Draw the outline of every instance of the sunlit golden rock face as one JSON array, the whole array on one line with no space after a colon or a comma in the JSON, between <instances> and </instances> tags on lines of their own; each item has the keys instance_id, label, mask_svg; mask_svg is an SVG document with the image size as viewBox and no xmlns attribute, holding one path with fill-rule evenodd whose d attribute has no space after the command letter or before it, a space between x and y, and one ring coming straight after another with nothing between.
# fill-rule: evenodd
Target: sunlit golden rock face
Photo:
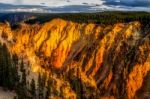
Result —
<instances>
[{"instance_id":1,"label":"sunlit golden rock face","mask_svg":"<svg viewBox=\"0 0 150 99\"><path fill-rule=\"evenodd\" d=\"M60 19L55 19L51 21L43 24L30 25L22 23L17 29L11 29L9 24L0 24L0 32L1 36L0 41L6 43L10 49L11 53L16 53L20 58L24 58L28 60L31 65L32 71L36 72L40 69L47 71L53 68L63 73L69 79L70 87L72 85L71 81L74 81L74 78L79 79L83 86L82 86L85 93L83 95L85 98L90 99L90 98L97 99L96 97L100 97L108 99L109 96L113 99L119 98L118 99L126 98L124 99L132 99L136 98L137 92L143 86L143 81L147 74L150 70L150 43L149 36L143 36L140 32L140 27L141 27L139 22L121 23L117 23L113 25L103 25L93 24L77 23ZM75 91L77 98L79 93ZM2 34L4 35L2 38Z\"/></svg>"},{"instance_id":2,"label":"sunlit golden rock face","mask_svg":"<svg viewBox=\"0 0 150 99\"><path fill-rule=\"evenodd\" d=\"M135 96L137 90L141 89L142 86L147 87L145 86L144 86L143 81L148 79L142 79L145 78L150 70L150 51L149 53L150 49L150 44L149 37L145 37L145 38L140 41L142 42L140 46L138 47L139 51L140 54L138 58L138 62L134 65L132 72L130 73L128 78L127 81L127 87L128 97L131 99ZM143 94L143 98L142 96L140 99L144 98L144 96ZM142 93L144 94L146 93ZM138 98L137 96L136 98Z\"/></svg>"}]
</instances>

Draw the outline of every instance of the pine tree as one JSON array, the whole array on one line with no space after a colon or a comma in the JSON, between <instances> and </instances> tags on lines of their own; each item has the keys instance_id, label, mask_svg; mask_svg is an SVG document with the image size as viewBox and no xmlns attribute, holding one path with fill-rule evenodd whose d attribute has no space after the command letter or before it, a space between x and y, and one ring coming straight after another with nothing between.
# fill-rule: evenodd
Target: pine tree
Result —
<instances>
[{"instance_id":1,"label":"pine tree","mask_svg":"<svg viewBox=\"0 0 150 99\"><path fill-rule=\"evenodd\" d=\"M51 91L52 83L53 83L51 78L49 77L48 81L47 81L46 94L45 99L49 99L50 95L51 95Z\"/></svg>"},{"instance_id":2,"label":"pine tree","mask_svg":"<svg viewBox=\"0 0 150 99\"><path fill-rule=\"evenodd\" d=\"M25 69L22 73L22 78L21 83L24 85L22 86L26 86L27 85L26 80L26 73Z\"/></svg>"},{"instance_id":3,"label":"pine tree","mask_svg":"<svg viewBox=\"0 0 150 99\"><path fill-rule=\"evenodd\" d=\"M26 90L24 86L23 87L21 83L20 83L17 88L16 92L18 97L18 99L27 99L27 97Z\"/></svg>"},{"instance_id":4,"label":"pine tree","mask_svg":"<svg viewBox=\"0 0 150 99\"><path fill-rule=\"evenodd\" d=\"M15 65L18 65L18 58L17 54L13 54L12 57L12 59Z\"/></svg>"},{"instance_id":5,"label":"pine tree","mask_svg":"<svg viewBox=\"0 0 150 99\"><path fill-rule=\"evenodd\" d=\"M36 95L36 92L35 81L33 78L30 84L30 91L31 99L35 99Z\"/></svg>"},{"instance_id":6,"label":"pine tree","mask_svg":"<svg viewBox=\"0 0 150 99\"><path fill-rule=\"evenodd\" d=\"M11 82L14 90L15 88L16 90L16 86L17 87L19 83L20 77L18 73L18 65L17 67L18 63L18 60L15 60L13 59L18 57L16 56L14 57L13 55L12 60L12 61L11 65L12 63L11 68L11 73L10 71L11 78Z\"/></svg>"},{"instance_id":7,"label":"pine tree","mask_svg":"<svg viewBox=\"0 0 150 99\"><path fill-rule=\"evenodd\" d=\"M39 99L42 99L42 90L43 92L41 84L42 78L40 73L39 72L38 79L38 95Z\"/></svg>"},{"instance_id":8,"label":"pine tree","mask_svg":"<svg viewBox=\"0 0 150 99\"><path fill-rule=\"evenodd\" d=\"M25 71L24 66L23 59L20 65L20 71L22 74L21 76L21 80L18 85L17 89L16 93L17 91L18 99L28 99L28 93L27 95L28 92L27 87L26 74L26 69Z\"/></svg>"},{"instance_id":9,"label":"pine tree","mask_svg":"<svg viewBox=\"0 0 150 99\"><path fill-rule=\"evenodd\" d=\"M17 97L15 95L13 99L17 99Z\"/></svg>"},{"instance_id":10,"label":"pine tree","mask_svg":"<svg viewBox=\"0 0 150 99\"><path fill-rule=\"evenodd\" d=\"M3 77L2 75L3 79L3 87L8 88L10 88L11 87L10 82L11 84L10 79L11 79L10 76L10 61L7 47L5 44L1 47L3 47L3 51L2 49L3 55Z\"/></svg>"},{"instance_id":11,"label":"pine tree","mask_svg":"<svg viewBox=\"0 0 150 99\"><path fill-rule=\"evenodd\" d=\"M39 99L44 99L44 94L46 82L47 77L46 74L42 74L42 76L39 72L38 81L38 87Z\"/></svg>"},{"instance_id":12,"label":"pine tree","mask_svg":"<svg viewBox=\"0 0 150 99\"><path fill-rule=\"evenodd\" d=\"M22 73L22 78L21 83L23 91L23 96L26 97L27 97L27 84L26 77L26 73L25 68Z\"/></svg>"},{"instance_id":13,"label":"pine tree","mask_svg":"<svg viewBox=\"0 0 150 99\"><path fill-rule=\"evenodd\" d=\"M21 61L20 68L20 72L24 72L24 67L23 58Z\"/></svg>"}]
</instances>

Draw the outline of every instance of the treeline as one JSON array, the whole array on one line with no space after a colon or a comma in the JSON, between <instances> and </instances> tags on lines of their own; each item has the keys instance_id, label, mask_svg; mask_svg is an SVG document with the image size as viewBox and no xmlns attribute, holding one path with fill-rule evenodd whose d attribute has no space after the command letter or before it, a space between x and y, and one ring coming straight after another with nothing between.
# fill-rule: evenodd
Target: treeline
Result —
<instances>
[{"instance_id":1,"label":"treeline","mask_svg":"<svg viewBox=\"0 0 150 99\"><path fill-rule=\"evenodd\" d=\"M28 78L27 80L27 76L29 75L26 68L25 67L25 63L24 63L22 58L21 62L19 62L17 55L11 55L8 50L7 46L4 44L0 44L0 87L1 87L5 90L9 90L14 92L16 93L16 97L15 95L14 99L49 99L49 97L51 93L52 79L46 76L46 74L39 74L38 76L38 80L36 84L36 81L33 79L32 78L30 82ZM27 67L29 68L28 65Z\"/></svg>"},{"instance_id":2,"label":"treeline","mask_svg":"<svg viewBox=\"0 0 150 99\"><path fill-rule=\"evenodd\" d=\"M31 24L37 23L38 22L42 24L43 23L51 20L55 18L61 18L63 19L72 21L82 23L89 23L104 24L104 25L107 24L111 24L109 25L114 24L120 22L125 22L123 23L134 21L140 21L143 25L144 26L150 24L149 21L150 23L150 13L146 12L125 12L109 11L111 12L107 12L91 13L70 13L54 14L40 14L42 15L37 14L37 18L33 19L30 19L26 21L26 23Z\"/></svg>"}]
</instances>

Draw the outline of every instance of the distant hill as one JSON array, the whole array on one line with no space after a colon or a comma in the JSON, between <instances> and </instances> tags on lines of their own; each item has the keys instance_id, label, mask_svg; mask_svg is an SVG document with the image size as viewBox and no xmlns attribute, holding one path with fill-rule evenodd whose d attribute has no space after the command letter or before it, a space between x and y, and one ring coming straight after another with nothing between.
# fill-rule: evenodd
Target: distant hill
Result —
<instances>
[{"instance_id":1,"label":"distant hill","mask_svg":"<svg viewBox=\"0 0 150 99\"><path fill-rule=\"evenodd\" d=\"M12 25L16 24L20 22L28 19L29 18L31 18L35 16L33 13L0 13L0 22L6 22L6 21L10 23Z\"/></svg>"}]
</instances>

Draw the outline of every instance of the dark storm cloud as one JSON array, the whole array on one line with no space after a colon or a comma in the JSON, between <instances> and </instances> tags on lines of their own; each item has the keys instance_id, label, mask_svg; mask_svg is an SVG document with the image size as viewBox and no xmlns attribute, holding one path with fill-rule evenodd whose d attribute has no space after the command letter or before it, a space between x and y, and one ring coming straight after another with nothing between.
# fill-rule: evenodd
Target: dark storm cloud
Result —
<instances>
[{"instance_id":1,"label":"dark storm cloud","mask_svg":"<svg viewBox=\"0 0 150 99\"><path fill-rule=\"evenodd\" d=\"M135 7L146 7L150 8L150 0L104 0L104 4L107 5L118 6L122 6Z\"/></svg>"}]
</instances>

